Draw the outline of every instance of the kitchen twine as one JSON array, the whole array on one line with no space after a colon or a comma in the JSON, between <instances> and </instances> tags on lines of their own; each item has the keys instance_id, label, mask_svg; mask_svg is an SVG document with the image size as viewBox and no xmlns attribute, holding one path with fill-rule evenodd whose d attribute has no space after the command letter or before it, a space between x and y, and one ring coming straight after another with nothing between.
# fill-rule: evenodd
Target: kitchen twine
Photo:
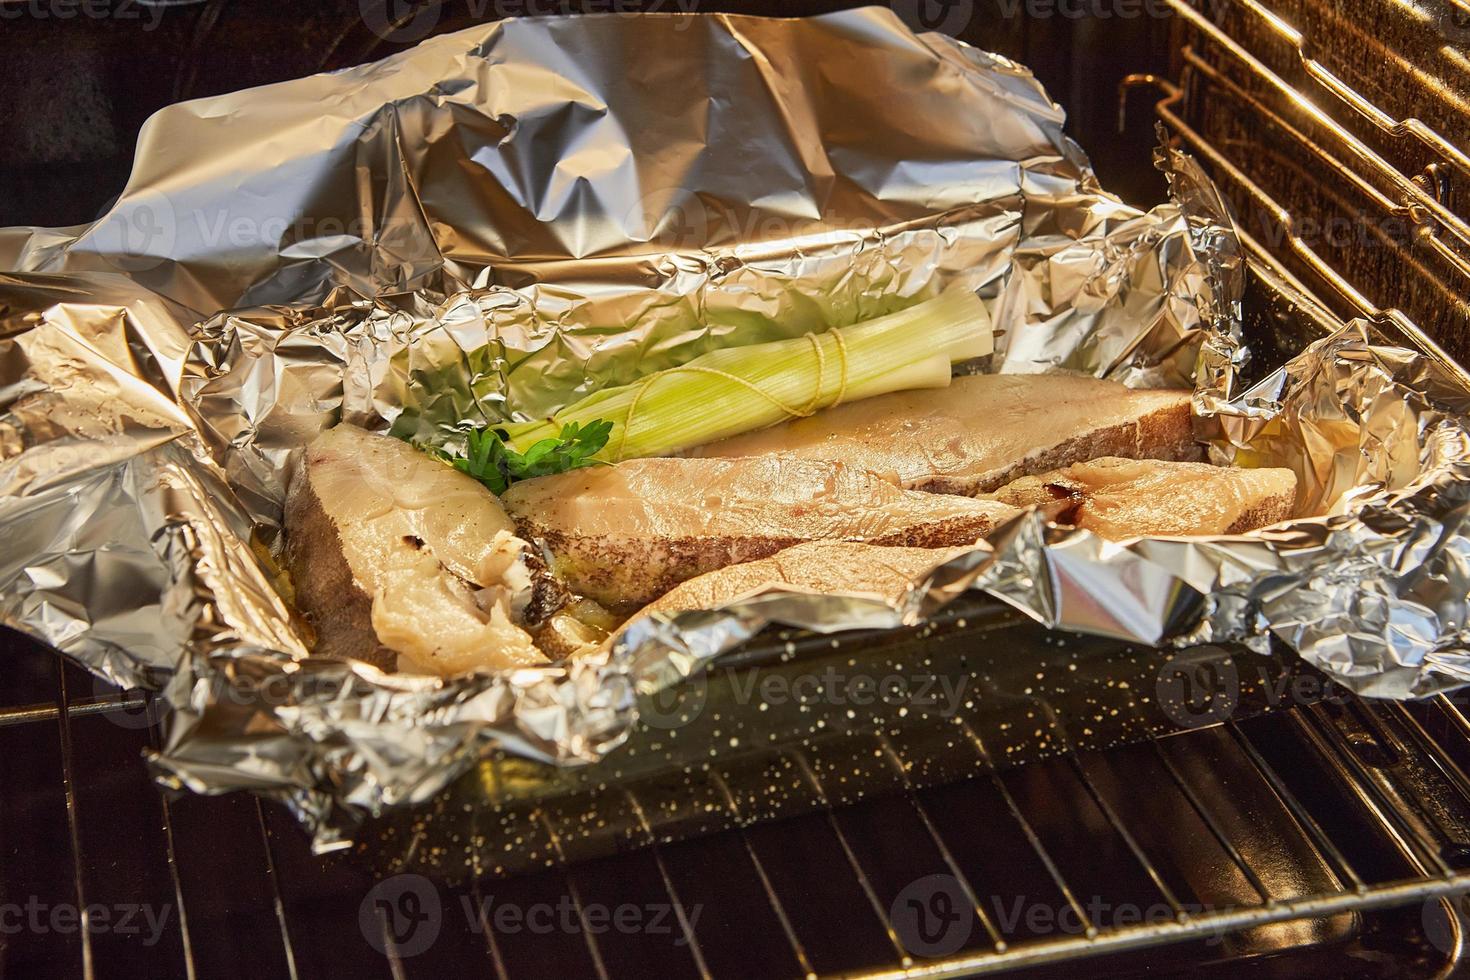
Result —
<instances>
[{"instance_id":1,"label":"kitchen twine","mask_svg":"<svg viewBox=\"0 0 1470 980\"><path fill-rule=\"evenodd\" d=\"M749 390L767 401L789 417L798 418L810 417L820 409L840 405L845 395L848 382L848 358L844 339L839 329L833 329L821 334L808 333L803 336L811 343L817 362L817 381L814 395L807 404L799 408L787 404L744 378L713 368L692 365L678 366L650 375L638 386L630 403L622 427L622 431L615 458L621 460L638 404L644 393L659 379L679 372L706 374L724 379ZM825 358L821 337L832 336L839 355L840 374L836 398L828 405L822 405Z\"/></svg>"}]
</instances>

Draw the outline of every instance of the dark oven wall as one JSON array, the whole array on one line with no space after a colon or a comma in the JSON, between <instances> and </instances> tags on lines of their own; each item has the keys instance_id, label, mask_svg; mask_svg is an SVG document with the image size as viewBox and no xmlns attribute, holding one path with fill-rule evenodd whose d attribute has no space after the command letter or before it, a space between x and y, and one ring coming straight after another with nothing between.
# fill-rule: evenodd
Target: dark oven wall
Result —
<instances>
[{"instance_id":1,"label":"dark oven wall","mask_svg":"<svg viewBox=\"0 0 1470 980\"><path fill-rule=\"evenodd\" d=\"M457 0L413 4L398 0L326 0L294 3L235 0L0 0L0 115L7 123L0 142L0 225L72 225L91 221L118 195L126 180L138 131L147 116L164 105L375 60L426 36L505 16L604 11L688 11L797 16L865 5L847 0ZM1168 69L1171 19L1153 0L1107 5L1066 0L889 0L894 12L913 25L945 32L1030 65L1068 112L1071 133L1091 152L1104 185L1137 204L1160 200L1164 187L1149 165L1149 112L1135 112L1126 139L1117 134L1117 83L1126 73Z\"/></svg>"}]
</instances>

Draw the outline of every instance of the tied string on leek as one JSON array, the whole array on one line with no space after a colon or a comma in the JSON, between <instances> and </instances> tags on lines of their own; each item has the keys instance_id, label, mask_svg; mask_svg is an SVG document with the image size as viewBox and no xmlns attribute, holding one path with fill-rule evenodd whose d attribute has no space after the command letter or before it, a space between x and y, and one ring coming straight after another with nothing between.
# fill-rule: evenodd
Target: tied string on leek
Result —
<instances>
[{"instance_id":1,"label":"tied string on leek","mask_svg":"<svg viewBox=\"0 0 1470 980\"><path fill-rule=\"evenodd\" d=\"M721 378L744 388L768 402L789 417L809 417L822 408L840 405L847 390L848 366L846 344L840 330L832 330L823 334L806 334L803 339L810 341L817 363L817 376L811 399L804 406L792 407L745 379L718 369L694 364L679 366L655 373L638 382L622 426L618 448L614 455L619 459L627 458L622 454L640 401L652 385L663 378L682 373L701 373ZM826 360L821 339L828 336L833 339L838 354L840 373L835 399L823 405L823 378Z\"/></svg>"},{"instance_id":2,"label":"tied string on leek","mask_svg":"<svg viewBox=\"0 0 1470 980\"><path fill-rule=\"evenodd\" d=\"M950 383L953 364L992 353L992 328L986 305L971 291L960 287L900 311L847 326L785 340L710 351L682 364L624 385L598 390L556 413L550 420L504 424L508 447L523 452L543 439L554 438L565 424L610 421L618 431L614 441L596 455L609 463L637 457L667 455L811 414L835 404L902 390L944 387Z\"/></svg>"}]
</instances>

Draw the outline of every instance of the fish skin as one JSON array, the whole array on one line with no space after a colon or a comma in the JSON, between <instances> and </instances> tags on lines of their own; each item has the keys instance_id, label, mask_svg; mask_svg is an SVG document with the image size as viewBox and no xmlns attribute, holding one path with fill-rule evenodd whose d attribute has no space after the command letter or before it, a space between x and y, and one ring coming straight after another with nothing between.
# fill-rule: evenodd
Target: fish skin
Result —
<instances>
[{"instance_id":1,"label":"fish skin","mask_svg":"<svg viewBox=\"0 0 1470 980\"><path fill-rule=\"evenodd\" d=\"M799 544L758 560L718 569L685 581L638 611L612 639L613 643L633 621L655 613L670 615L689 610L718 608L774 588L815 593L869 597L891 603L901 602L921 576L936 566L969 550L965 547L935 548L880 546L860 542L814 541Z\"/></svg>"},{"instance_id":2,"label":"fish skin","mask_svg":"<svg viewBox=\"0 0 1470 980\"><path fill-rule=\"evenodd\" d=\"M990 492L1018 478L1101 456L1201 460L1202 448L1194 441L1190 413L1191 392L1176 390L1130 389L1115 382L1077 375L974 375L954 378L949 387L898 392L849 403L763 430L715 442L688 452L696 457L742 457L777 452L813 459L835 460L891 477L905 487L935 493L970 495Z\"/></svg>"},{"instance_id":3,"label":"fish skin","mask_svg":"<svg viewBox=\"0 0 1470 980\"><path fill-rule=\"evenodd\" d=\"M972 544L1020 512L997 502L907 491L889 479L840 463L774 454L741 459L639 458L608 467L586 468L517 483L502 498L522 535L542 543L551 553L553 569L572 590L619 611L635 610L685 580L720 567L763 558L809 540L856 540L873 544L930 547Z\"/></svg>"},{"instance_id":4,"label":"fish skin","mask_svg":"<svg viewBox=\"0 0 1470 980\"><path fill-rule=\"evenodd\" d=\"M1151 461L1106 457L1018 480L992 494L990 498L1019 507L1040 506L1057 522L1077 526L1114 541L1143 536L1176 536L1242 534L1291 517L1294 510L1297 480L1292 470L1281 468L1230 468L1201 463Z\"/></svg>"},{"instance_id":5,"label":"fish skin","mask_svg":"<svg viewBox=\"0 0 1470 980\"><path fill-rule=\"evenodd\" d=\"M316 654L366 660L380 667L450 676L481 667L496 669L545 662L518 619L537 599L537 583L527 564L528 545L514 534L514 525L492 493L474 480L398 440L341 424L320 434L305 450L289 486L286 507L287 554L299 605L317 632Z\"/></svg>"},{"instance_id":6,"label":"fish skin","mask_svg":"<svg viewBox=\"0 0 1470 980\"><path fill-rule=\"evenodd\" d=\"M1113 457L1088 461L1053 473L1022 478L991 496L1016 507L1047 506L1067 508L1064 515L1097 532L1108 530L1119 536L1184 533L1177 523L1161 529L1157 523L1142 522L1122 534L1116 519L1137 519L1134 515L1108 510L1106 496L1110 491L1123 497L1128 508L1149 506L1160 481L1185 476L1197 485L1224 487L1230 491L1196 533L1240 533L1288 518L1294 505L1296 478L1290 470L1221 468L1199 463L1124 459ZM775 588L826 594L869 596L893 603L903 600L918 578L937 565L966 552L966 548L886 547L847 541L813 541L790 547L766 558L718 569L685 581L638 611L610 640L614 643L632 622L652 614L672 615L683 611L718 608Z\"/></svg>"}]
</instances>

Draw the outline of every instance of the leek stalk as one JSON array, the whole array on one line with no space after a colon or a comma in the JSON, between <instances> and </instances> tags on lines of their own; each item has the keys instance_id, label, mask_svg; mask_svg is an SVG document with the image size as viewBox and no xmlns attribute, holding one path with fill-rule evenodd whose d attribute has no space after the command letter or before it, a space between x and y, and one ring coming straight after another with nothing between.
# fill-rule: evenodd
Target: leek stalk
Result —
<instances>
[{"instance_id":1,"label":"leek stalk","mask_svg":"<svg viewBox=\"0 0 1470 980\"><path fill-rule=\"evenodd\" d=\"M948 386L953 363L988 354L993 350L992 326L984 303L968 289L956 289L904 310L850 326L792 339L713 351L629 384L594 392L547 420L505 425L510 447L521 452L543 438L554 437L565 424L609 420L615 425L611 437L598 458L610 462L639 457L665 455L809 414L832 405L901 390Z\"/></svg>"}]
</instances>

